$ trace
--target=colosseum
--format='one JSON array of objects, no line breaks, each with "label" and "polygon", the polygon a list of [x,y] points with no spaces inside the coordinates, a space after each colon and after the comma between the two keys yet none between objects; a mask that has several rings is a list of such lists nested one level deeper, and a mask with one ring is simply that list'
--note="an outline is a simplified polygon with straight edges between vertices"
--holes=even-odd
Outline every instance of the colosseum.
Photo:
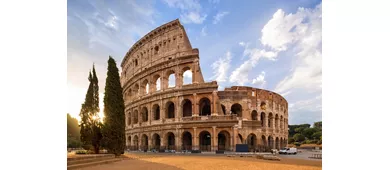
[{"label": "colosseum", "polygon": [[[221,151],[236,151],[236,144],[248,144],[249,151],[266,151],[272,149],[277,149],[287,145],[288,129],[288,102],[280,95],[271,91],[245,86],[233,86],[218,92],[218,85],[216,81],[205,82],[202,73],[199,61],[199,50],[192,47],[185,30],[177,18],[153,30],[136,42],[126,54],[121,64],[122,69],[121,78],[125,103],[126,125],[125,132],[127,149],[136,150],[166,150]],[[190,82],[185,82],[186,76],[189,78]]]}]

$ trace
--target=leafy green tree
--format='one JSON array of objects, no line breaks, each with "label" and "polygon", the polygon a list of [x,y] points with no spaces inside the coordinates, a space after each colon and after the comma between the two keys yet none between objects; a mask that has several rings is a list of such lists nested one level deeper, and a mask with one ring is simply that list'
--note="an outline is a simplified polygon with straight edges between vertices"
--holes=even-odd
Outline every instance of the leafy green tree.
[{"label": "leafy green tree", "polygon": [[294,138],[288,138],[288,144],[291,144],[295,142]]},{"label": "leafy green tree", "polygon": [[314,128],[307,128],[303,130],[302,135],[303,135],[307,138],[309,139],[313,139],[312,136],[314,133],[318,132],[318,129]]},{"label": "leafy green tree", "polygon": [[314,139],[318,139],[316,140],[320,139],[321,141],[322,132],[320,131],[316,132],[312,135],[313,140]]},{"label": "leafy green tree", "polygon": [[303,132],[305,128],[303,127],[297,127],[299,128],[295,128],[294,131],[296,133],[302,133]]},{"label": "leafy green tree", "polygon": [[316,128],[322,129],[322,121],[318,121],[320,122],[315,122],[314,125],[315,129]]},{"label": "leafy green tree", "polygon": [[299,142],[301,142],[305,140],[305,138],[302,134],[298,133],[293,136],[294,141]]},{"label": "leafy green tree", "polygon": [[125,126],[124,103],[121,84],[120,83],[119,71],[117,67],[114,59],[109,55],[108,65],[108,69],[105,88],[104,105],[104,113],[105,117],[104,120],[103,137],[104,143],[108,151],[118,156],[122,154],[125,148]]},{"label": "leafy green tree", "polygon": [[91,105],[91,109],[90,113],[92,114],[89,116],[93,118],[92,121],[91,127],[90,127],[92,131],[92,140],[91,142],[94,149],[94,151],[97,155],[99,153],[99,149],[101,145],[102,136],[101,127],[102,127],[100,121],[99,123],[99,118],[98,114],[100,110],[99,105],[99,91],[98,80],[95,69],[94,65],[93,64],[92,74],[93,74],[91,79],[93,91],[93,97]]},{"label": "leafy green tree", "polygon": [[81,146],[80,137],[80,128],[78,124],[78,122],[76,118],[71,117],[69,113],[67,113],[67,147],[70,148],[77,148]]}]

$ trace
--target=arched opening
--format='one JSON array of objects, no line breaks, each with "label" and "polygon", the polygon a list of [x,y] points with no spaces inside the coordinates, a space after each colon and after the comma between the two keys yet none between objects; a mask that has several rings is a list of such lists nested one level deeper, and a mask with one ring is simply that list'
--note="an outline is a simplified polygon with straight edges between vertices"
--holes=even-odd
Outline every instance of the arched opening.
[{"label": "arched opening", "polygon": [[175,110],[174,103],[170,101],[168,103],[167,101],[166,108],[166,114],[167,112],[166,118],[175,118]]},{"label": "arched opening", "polygon": [[242,106],[240,104],[236,103],[237,104],[233,104],[231,107],[232,114],[236,114],[238,117],[242,117]]},{"label": "arched opening", "polygon": [[190,70],[186,70],[185,72],[184,70],[183,77],[183,85],[190,84],[192,84],[192,71]]},{"label": "arched opening", "polygon": [[271,127],[273,122],[272,121],[273,118],[272,113],[269,113],[268,118],[268,127]]},{"label": "arched opening", "polygon": [[280,149],[280,146],[279,139],[280,138],[276,137],[275,144],[276,148],[275,146],[276,149]]},{"label": "arched opening", "polygon": [[154,82],[155,85],[154,90],[157,91],[161,90],[161,79],[159,75],[154,75],[153,78],[152,85]]},{"label": "arched opening", "polygon": [[185,131],[182,136],[182,149],[185,150],[192,150],[192,136],[190,132],[186,131]]},{"label": "arched opening", "polygon": [[135,110],[133,114],[133,122],[134,120],[133,124],[139,123],[138,122],[138,110]]},{"label": "arched opening", "polygon": [[192,115],[192,104],[190,100],[189,99],[185,99],[184,101],[183,99],[183,107],[182,105],[183,111],[183,117],[191,117]]},{"label": "arched opening", "polygon": [[226,115],[226,107],[223,105],[221,105],[222,109],[224,115]]},{"label": "arched opening", "polygon": [[200,116],[212,115],[211,114],[211,106],[210,102],[211,103],[209,99],[205,97],[201,99],[200,98],[199,105],[199,112]]},{"label": "arched opening", "polygon": [[218,133],[218,150],[229,150],[230,146],[230,136],[229,132],[225,131],[222,131]]},{"label": "arched opening", "polygon": [[267,146],[267,141],[265,136],[263,134],[262,137],[262,144],[263,146]]},{"label": "arched opening", "polygon": [[172,70],[171,72],[168,72],[168,76],[169,74],[168,79],[168,88],[175,87],[176,85],[176,79],[175,74]]},{"label": "arched opening", "polygon": [[257,118],[258,114],[256,110],[253,110],[251,114],[252,121],[253,120],[259,120]]},{"label": "arched opening", "polygon": [[135,66],[138,66],[138,59],[135,59]]},{"label": "arched opening", "polygon": [[255,148],[257,143],[256,135],[254,134],[249,134],[247,138],[247,141],[248,147],[250,151],[254,151]]},{"label": "arched opening", "polygon": [[134,150],[138,150],[139,148],[138,140],[139,142],[139,140],[137,135],[135,135],[133,140],[133,144]]},{"label": "arched opening", "polygon": [[203,131],[199,134],[199,138],[200,150],[203,151],[211,151],[211,136],[209,132],[207,131]]},{"label": "arched opening", "polygon": [[263,100],[263,103],[262,101],[260,106],[262,110],[266,110],[266,104]]},{"label": "arched opening", "polygon": [[275,124],[274,128],[277,129],[279,128],[279,118],[277,113],[275,116]]},{"label": "arched opening", "polygon": [[159,120],[160,118],[160,108],[158,104],[154,104],[152,108],[153,110],[153,120]]},{"label": "arched opening", "polygon": [[136,84],[134,86],[133,93],[134,91],[134,95],[136,98],[139,94],[139,86],[140,85]]},{"label": "arched opening", "polygon": [[143,150],[147,150],[148,148],[148,136],[144,134],[143,133],[141,140],[141,149]]},{"label": "arched opening", "polygon": [[142,116],[142,120],[143,122],[147,122],[148,120],[148,111],[146,107],[143,107],[141,111]]},{"label": "arched opening", "polygon": [[130,126],[131,124],[131,113],[128,113],[127,116],[127,125]]},{"label": "arched opening", "polygon": [[283,120],[284,122],[283,116],[280,116],[280,129],[283,130],[283,123],[284,125]]},{"label": "arched opening", "polygon": [[142,91],[141,89],[142,92],[140,93],[144,94],[148,94],[149,90],[149,84],[147,79],[146,79],[141,83],[141,87]]},{"label": "arched opening", "polygon": [[268,147],[272,149],[273,149],[273,145],[274,141],[273,142],[273,137],[269,136],[268,139]]},{"label": "arched opening", "polygon": [[175,147],[175,136],[172,132],[168,132],[167,137],[167,145],[169,150],[176,150]]},{"label": "arched opening", "polygon": [[161,143],[161,139],[159,135],[156,133],[154,135],[153,133],[152,140],[152,145],[153,149],[160,150]]},{"label": "arched opening", "polygon": [[263,112],[261,112],[261,123],[262,127],[265,127],[265,113]]},{"label": "arched opening", "polygon": [[127,147],[128,146],[127,148],[129,149],[129,145],[131,148],[131,136],[128,136],[127,143],[128,143]]},{"label": "arched opening", "polygon": [[242,144],[243,142],[243,138],[241,134],[238,134],[238,139],[237,144]]}]

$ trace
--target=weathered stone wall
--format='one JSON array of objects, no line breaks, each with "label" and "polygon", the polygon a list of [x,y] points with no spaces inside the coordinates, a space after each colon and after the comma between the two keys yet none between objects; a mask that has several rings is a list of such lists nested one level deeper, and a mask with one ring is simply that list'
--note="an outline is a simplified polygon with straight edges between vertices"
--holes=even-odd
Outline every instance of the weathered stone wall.
[{"label": "weathered stone wall", "polygon": [[[234,150],[235,144],[247,143],[253,146],[258,145],[279,148],[287,144],[288,126],[288,102],[281,96],[271,91],[241,86],[234,86],[223,91],[217,91],[218,85],[216,81],[204,82],[200,67],[198,49],[192,48],[184,28],[177,19],[157,28],[146,35],[133,45],[122,62],[122,70],[121,81],[125,103],[127,145],[134,149],[143,146],[165,148],[185,149],[218,150]],[[183,85],[184,72],[188,70],[192,71],[192,83]],[[168,78],[172,73],[175,77],[175,87],[169,87]]]}]

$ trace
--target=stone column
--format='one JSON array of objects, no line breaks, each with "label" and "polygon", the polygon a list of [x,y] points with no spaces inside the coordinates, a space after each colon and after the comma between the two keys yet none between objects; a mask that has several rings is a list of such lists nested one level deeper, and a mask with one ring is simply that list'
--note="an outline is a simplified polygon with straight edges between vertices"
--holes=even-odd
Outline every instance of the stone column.
[{"label": "stone column", "polygon": [[265,115],[264,119],[265,123],[264,123],[266,128],[268,128],[268,118],[269,120],[268,115],[266,112]]},{"label": "stone column", "polygon": [[233,140],[233,144],[232,148],[233,146],[233,151],[236,151],[236,147],[235,147],[237,143],[238,137],[239,139],[238,134],[238,128],[239,127],[235,126],[233,128],[233,137],[234,135]]},{"label": "stone column", "polygon": [[194,115],[193,113],[193,117],[199,116],[199,109],[198,111],[199,105],[197,97],[197,95],[195,92],[193,95],[194,100],[193,107],[194,105],[193,111]]},{"label": "stone column", "polygon": [[149,134],[148,139],[147,143],[148,141],[148,146],[147,144],[148,148],[149,151],[152,146],[152,136],[153,135]]},{"label": "stone column", "polygon": [[213,102],[212,105],[213,103],[212,107],[212,111],[211,115],[216,116],[217,114],[216,99],[217,101],[217,91],[213,91],[212,94],[212,98]]},{"label": "stone column", "polygon": [[216,131],[216,126],[212,126],[212,140],[211,147],[211,151],[215,151],[217,147],[218,142],[217,139],[218,141]]},{"label": "stone column", "polygon": [[198,150],[199,149],[198,138],[197,131],[197,127],[193,127],[193,137],[192,135],[193,139],[193,140],[192,144],[193,142],[192,149],[194,150]]},{"label": "stone column", "polygon": [[180,110],[180,106],[179,102],[180,104],[178,96],[175,97],[175,103],[174,101],[175,105],[175,114],[174,112],[175,116],[175,120],[176,122],[180,121],[181,116],[180,116],[179,112],[180,114],[181,108]]}]

